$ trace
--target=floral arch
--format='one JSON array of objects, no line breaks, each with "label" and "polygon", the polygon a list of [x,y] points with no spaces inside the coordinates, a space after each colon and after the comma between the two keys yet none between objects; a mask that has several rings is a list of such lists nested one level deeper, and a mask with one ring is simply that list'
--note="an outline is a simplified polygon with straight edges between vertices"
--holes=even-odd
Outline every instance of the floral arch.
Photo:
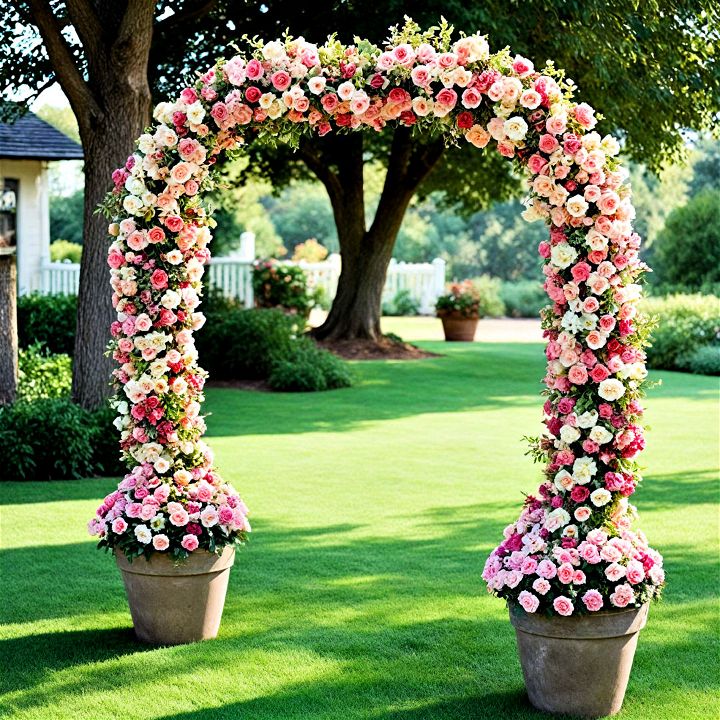
[{"label": "floral arch", "polygon": [[393,124],[413,127],[414,132],[500,153],[525,171],[530,187],[524,219],[544,221],[550,237],[539,246],[549,304],[542,313],[548,359],[544,411],[547,432],[531,448],[546,470],[537,497],[528,496],[518,520],[506,529],[504,539],[487,560],[483,576],[492,592],[520,603],[528,612],[568,614],[639,604],[658,594],[664,582],[662,559],[630,525],[635,510],[627,502],[640,479],[635,456],[645,446],[640,421],[647,326],[635,310],[644,266],[638,255],[640,239],[631,228],[634,212],[616,139],[595,133],[596,115],[589,105],[573,101],[573,83],[551,64],[539,72],[529,60],[504,50],[491,55],[486,38],[478,34],[456,38],[445,24],[425,32],[409,20],[380,48],[360,39],[348,47],[331,37],[321,47],[291,36],[268,42],[245,39],[245,48],[230,60],[220,60],[171,102],[160,103],[154,110],[155,125],[138,139],[137,149],[113,175],[114,187],[105,204],[112,240],[108,256],[117,319],[112,326],[111,353],[120,366],[114,371],[116,422],[129,472],[89,523],[101,546],[122,550],[129,558],[160,551],[180,560],[198,548],[208,550],[243,541],[250,530],[245,504],[214,468],[212,453],[201,437],[206,427],[201,412],[205,374],[198,364],[192,333],[205,323],[199,308],[214,219],[202,197],[213,188],[213,165],[220,154],[256,140],[297,144],[302,135],[378,130]]}]

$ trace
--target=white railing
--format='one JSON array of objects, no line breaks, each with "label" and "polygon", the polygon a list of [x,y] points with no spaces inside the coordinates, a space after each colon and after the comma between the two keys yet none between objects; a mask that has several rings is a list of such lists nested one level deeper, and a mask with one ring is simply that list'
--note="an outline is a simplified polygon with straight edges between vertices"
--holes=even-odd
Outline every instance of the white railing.
[{"label": "white railing", "polygon": [[[400,290],[407,290],[412,298],[418,303],[421,313],[432,314],[436,298],[445,291],[445,261],[437,258],[431,263],[412,263],[398,262],[393,259],[389,264],[382,302],[391,302]],[[218,257],[211,260],[208,271],[209,280],[215,287],[220,288],[225,296],[238,299],[247,307],[252,307],[254,301],[252,287],[252,261],[231,257]],[[70,263],[46,263],[42,269],[41,292],[45,294],[77,294],[79,282],[79,265]],[[326,261],[315,263],[302,262],[289,264],[297,264],[305,270],[310,288],[322,287],[329,301],[334,298],[341,269],[340,255],[331,255]]]},{"label": "white railing", "polygon": [[66,295],[77,294],[79,285],[80,265],[75,263],[51,262],[42,266],[41,277],[41,286],[40,291],[44,294],[55,294]]}]

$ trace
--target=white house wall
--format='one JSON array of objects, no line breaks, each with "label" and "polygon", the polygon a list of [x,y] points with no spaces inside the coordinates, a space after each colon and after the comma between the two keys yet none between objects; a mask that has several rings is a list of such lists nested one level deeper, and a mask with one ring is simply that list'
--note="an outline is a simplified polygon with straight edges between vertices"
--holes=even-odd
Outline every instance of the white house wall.
[{"label": "white house wall", "polygon": [[49,206],[47,172],[47,162],[38,160],[18,160],[0,159],[0,178],[18,179],[17,237],[18,293],[23,294],[42,290],[42,268],[49,260],[50,231],[49,226]]}]

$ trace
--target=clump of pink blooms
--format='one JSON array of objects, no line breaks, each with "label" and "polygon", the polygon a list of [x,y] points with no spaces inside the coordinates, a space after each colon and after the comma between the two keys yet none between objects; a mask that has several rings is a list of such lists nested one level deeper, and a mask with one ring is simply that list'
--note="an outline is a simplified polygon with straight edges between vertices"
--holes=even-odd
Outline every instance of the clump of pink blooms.
[{"label": "clump of pink blooms", "polygon": [[89,528],[106,545],[134,555],[154,550],[183,556],[197,548],[211,549],[243,539],[249,530],[245,505],[214,469],[211,452],[201,440],[205,425],[200,412],[205,374],[198,366],[192,332],[202,326],[202,279],[214,222],[203,198],[214,186],[213,166],[220,153],[273,135],[296,147],[302,136],[416,126],[421,132],[482,148],[489,146],[527,171],[530,184],[525,219],[545,221],[550,239],[539,246],[550,304],[543,313],[548,363],[545,411],[547,432],[533,450],[546,464],[546,480],[488,559],[483,576],[490,590],[528,610],[565,615],[638,605],[659,593],[664,581],[661,557],[629,526],[635,510],[626,501],[640,480],[635,457],[643,447],[641,386],[646,374],[643,347],[646,326],[636,309],[644,267],[638,257],[639,238],[632,228],[634,213],[616,139],[596,133],[597,118],[591,106],[572,101],[573,85],[551,65],[538,71],[530,60],[502,51],[491,55],[486,38],[476,34],[455,39],[446,24],[425,33],[409,19],[381,49],[365,42],[346,46],[331,38],[321,47],[296,37],[264,42],[246,40],[246,51],[212,66],[172,102],[159,103],[154,112],[155,125],[138,139],[136,152],[113,175],[114,189],[105,203],[112,239],[108,256],[117,319],[112,328],[120,444],[131,471],[99,509]]}]

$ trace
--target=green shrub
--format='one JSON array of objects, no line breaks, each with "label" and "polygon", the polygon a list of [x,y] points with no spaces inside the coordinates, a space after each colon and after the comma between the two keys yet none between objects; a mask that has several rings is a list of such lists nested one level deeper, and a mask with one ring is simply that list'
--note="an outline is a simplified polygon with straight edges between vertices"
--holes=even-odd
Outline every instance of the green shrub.
[{"label": "green shrub", "polygon": [[473,279],[472,283],[479,294],[480,298],[479,311],[480,309],[480,317],[489,317],[494,318],[504,316],[506,312],[505,305],[500,295],[502,280],[487,275],[483,275]]},{"label": "green shrub", "polygon": [[678,359],[678,365],[682,368],[696,374],[711,375],[720,375],[720,346],[716,345],[708,345],[697,348],[690,354],[682,356]]},{"label": "green shrub", "polygon": [[42,343],[51,353],[64,353],[72,356],[74,348],[77,302],[76,296],[30,294],[19,297],[17,307],[19,346],[25,348],[37,342]]},{"label": "green shrub", "polygon": [[351,386],[352,381],[346,363],[331,353],[318,347],[311,339],[303,337],[293,341],[289,354],[275,363],[267,382],[274,391],[299,392],[320,391]]},{"label": "green shrub", "polygon": [[116,411],[109,407],[109,405],[105,405],[92,414],[92,426],[90,440],[93,452],[92,459],[95,471],[98,475],[110,476],[123,475],[126,471],[125,465],[120,459],[119,432],[113,423],[117,415]]},{"label": "green shrub", "polygon": [[401,289],[395,295],[391,302],[383,303],[382,313],[387,316],[415,316],[419,314],[420,306],[419,302],[413,297],[408,289]]},{"label": "green shrub", "polygon": [[18,400],[34,400],[42,398],[61,398],[70,396],[72,380],[72,362],[70,356],[66,354],[52,354],[40,343],[36,342],[25,349],[19,349]]},{"label": "green shrub", "polygon": [[306,274],[300,266],[281,264],[274,260],[256,261],[252,273],[252,282],[256,306],[263,308],[283,308],[306,318],[316,303],[314,293],[309,291]]},{"label": "green shrub", "polygon": [[196,339],[201,365],[216,379],[234,380],[243,379],[268,379],[274,360],[288,355],[292,339],[304,330],[304,322],[277,309],[234,309],[213,317],[197,335]]},{"label": "green shrub", "polygon": [[666,369],[685,369],[681,362],[700,348],[717,343],[720,335],[720,298],[713,296],[697,295],[674,295],[663,298],[657,297],[644,298],[640,308],[648,314],[657,318],[657,324],[651,335],[651,346],[647,348],[648,364],[651,368]]},{"label": "green shrub", "polygon": [[708,188],[691,199],[684,205],[672,211],[666,219],[665,226],[653,244],[653,265],[659,282],[683,285],[694,290],[698,290],[705,285],[720,282],[720,189]]},{"label": "green shrub", "polygon": [[79,264],[81,260],[82,249],[82,245],[63,239],[58,239],[50,244],[50,256],[52,262],[62,262],[67,261],[71,263]]},{"label": "green shrub", "polygon": [[3,480],[42,480],[83,478],[94,474],[92,438],[94,430],[93,416],[67,399],[41,399],[33,401],[19,401],[12,405],[0,407],[0,460]]},{"label": "green shrub", "polygon": [[539,318],[540,310],[550,302],[547,295],[539,282],[528,280],[503,281],[500,290],[500,296],[505,305],[508,316],[519,318]]}]

